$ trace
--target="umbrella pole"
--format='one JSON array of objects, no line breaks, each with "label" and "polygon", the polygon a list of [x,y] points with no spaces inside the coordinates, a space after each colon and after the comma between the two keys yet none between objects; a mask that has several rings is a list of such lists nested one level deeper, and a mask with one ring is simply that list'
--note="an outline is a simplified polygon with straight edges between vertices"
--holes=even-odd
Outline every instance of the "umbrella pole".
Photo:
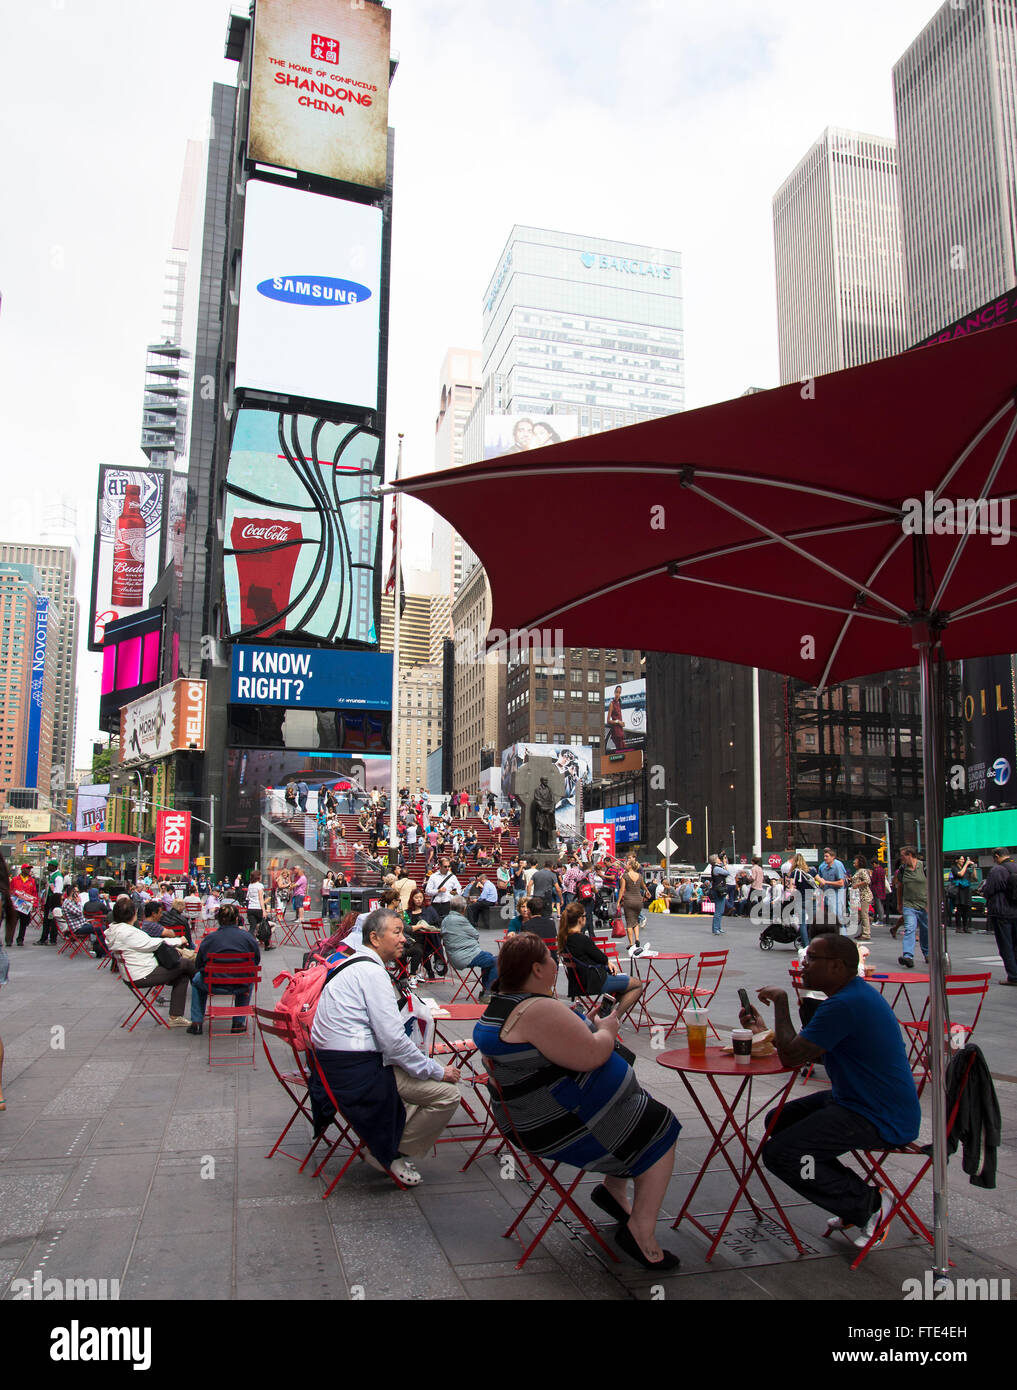
[{"label": "umbrella pole", "polygon": [[945,1068],[947,1018],[945,988],[946,960],[942,913],[943,888],[941,867],[942,815],[942,773],[934,656],[939,644],[939,630],[926,622],[913,628],[919,653],[920,684],[922,708],[924,803],[926,830],[926,873],[928,889],[930,1000],[928,1047],[931,1068],[933,1171],[934,1261],[937,1276],[949,1273]]}]

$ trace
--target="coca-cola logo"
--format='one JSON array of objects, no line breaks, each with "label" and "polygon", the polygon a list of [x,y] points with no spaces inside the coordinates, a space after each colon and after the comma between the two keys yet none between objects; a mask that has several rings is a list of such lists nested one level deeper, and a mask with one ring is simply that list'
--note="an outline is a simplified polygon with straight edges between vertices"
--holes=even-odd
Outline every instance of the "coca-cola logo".
[{"label": "coca-cola logo", "polygon": [[259,526],[248,523],[241,529],[241,539],[251,539],[274,542],[282,542],[290,539],[292,527],[278,524],[263,526]]}]

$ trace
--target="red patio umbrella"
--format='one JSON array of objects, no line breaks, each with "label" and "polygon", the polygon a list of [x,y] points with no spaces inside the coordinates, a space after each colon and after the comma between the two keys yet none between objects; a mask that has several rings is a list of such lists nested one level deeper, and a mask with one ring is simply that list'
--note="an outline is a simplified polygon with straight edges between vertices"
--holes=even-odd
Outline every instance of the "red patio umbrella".
[{"label": "red patio umbrella", "polygon": [[[452,524],[483,562],[493,591],[492,634],[496,645],[620,645],[730,659],[801,678],[817,686],[919,663],[922,679],[927,863],[938,865],[941,845],[941,770],[933,678],[935,656],[956,658],[1012,652],[1017,646],[1017,572],[1009,544],[1010,508],[1017,496],[1017,324],[948,343],[759,394],[500,460],[401,481],[397,489],[428,503]],[[942,1047],[932,1045],[936,1265],[947,1268],[944,1061]],[[946,1022],[940,876],[929,873],[931,1039],[943,1040]],[[737,622],[737,652],[729,636]]]}]

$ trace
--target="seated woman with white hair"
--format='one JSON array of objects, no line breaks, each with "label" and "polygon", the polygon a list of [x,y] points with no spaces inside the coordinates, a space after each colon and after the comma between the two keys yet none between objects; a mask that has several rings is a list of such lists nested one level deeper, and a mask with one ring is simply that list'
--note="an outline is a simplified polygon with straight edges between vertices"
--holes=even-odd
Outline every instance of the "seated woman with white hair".
[{"label": "seated woman with white hair", "polygon": [[113,907],[110,925],[104,932],[106,943],[110,950],[121,954],[135,988],[146,989],[166,984],[172,985],[168,1024],[172,1027],[189,1027],[189,1021],[184,1015],[188,984],[195,968],[194,959],[183,959],[178,966],[167,968],[156,962],[155,953],[161,946],[186,947],[186,940],[183,936],[167,938],[150,936],[136,926],[136,909],[130,897],[124,894],[118,897]]}]

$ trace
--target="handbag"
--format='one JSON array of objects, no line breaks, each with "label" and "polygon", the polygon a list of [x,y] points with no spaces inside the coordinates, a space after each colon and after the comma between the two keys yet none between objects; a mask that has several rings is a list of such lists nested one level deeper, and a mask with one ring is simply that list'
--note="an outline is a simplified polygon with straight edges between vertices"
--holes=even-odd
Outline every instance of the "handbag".
[{"label": "handbag", "polygon": [[155,950],[155,958],[159,965],[168,970],[180,969],[183,961],[178,949],[164,940]]},{"label": "handbag", "polygon": [[618,938],[625,937],[626,931],[624,919],[620,917],[616,917],[613,921],[612,926],[612,938]]}]

